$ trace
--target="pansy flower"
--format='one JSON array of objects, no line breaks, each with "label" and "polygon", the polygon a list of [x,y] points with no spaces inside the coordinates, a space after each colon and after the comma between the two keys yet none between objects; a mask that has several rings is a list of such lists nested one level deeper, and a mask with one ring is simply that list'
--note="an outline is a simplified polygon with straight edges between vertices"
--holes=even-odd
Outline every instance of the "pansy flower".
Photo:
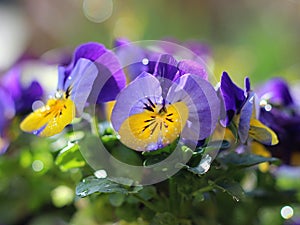
[{"label": "pansy flower", "polygon": [[266,146],[273,156],[280,158],[284,163],[294,165],[300,165],[300,149],[296,146],[300,145],[299,137],[300,133],[300,116],[297,111],[297,106],[292,96],[288,85],[284,79],[280,78],[273,78],[267,82],[263,85],[257,88],[257,92],[260,102],[260,112],[259,119],[265,124],[271,128],[278,134],[279,144],[275,146]]},{"label": "pansy flower", "polygon": [[178,62],[170,55],[162,55],[156,64],[153,74],[144,72],[121,91],[116,100],[111,119],[114,129],[119,133],[121,142],[132,149],[139,151],[147,151],[156,150],[170,144],[180,136],[182,139],[196,141],[209,137],[215,128],[219,115],[220,107],[220,103],[214,88],[206,79],[206,75],[198,64],[192,61],[186,60]]},{"label": "pansy flower", "polygon": [[30,112],[32,108],[32,104],[36,101],[42,99],[44,92],[43,88],[42,87],[38,81],[34,80],[33,80],[28,84],[27,85],[22,83],[22,66],[21,64],[17,64],[11,68],[2,78],[1,80],[1,84],[11,96],[12,97],[15,104],[16,114],[21,115],[23,115]]},{"label": "pansy flower", "polygon": [[6,134],[6,129],[9,124],[11,119],[14,117],[15,113],[15,106],[13,100],[9,94],[1,87],[0,88],[0,116],[1,114],[0,121],[0,154],[3,154],[6,150],[9,144],[9,141]]},{"label": "pansy flower", "polygon": [[262,123],[256,118],[255,103],[255,95],[253,91],[251,91],[249,78],[245,78],[245,90],[243,90],[233,83],[229,76],[226,72],[223,72],[221,79],[220,87],[220,91],[224,104],[226,113],[226,117],[221,119],[221,124],[226,127],[232,125],[237,128],[239,140],[243,143],[246,143],[249,137],[262,143],[268,145],[274,145],[278,143],[277,135],[269,128]]},{"label": "pansy flower", "polygon": [[88,100],[93,101],[92,103],[111,100],[114,98],[125,83],[125,77],[121,70],[118,61],[112,52],[106,49],[103,45],[96,43],[88,43],[80,46],[75,50],[72,62],[67,66],[60,66],[58,70],[58,81],[57,90],[54,96],[47,101],[46,105],[36,110],[24,119],[20,126],[23,131],[30,132],[40,136],[51,136],[61,132],[65,126],[71,123],[75,116],[80,117]]}]

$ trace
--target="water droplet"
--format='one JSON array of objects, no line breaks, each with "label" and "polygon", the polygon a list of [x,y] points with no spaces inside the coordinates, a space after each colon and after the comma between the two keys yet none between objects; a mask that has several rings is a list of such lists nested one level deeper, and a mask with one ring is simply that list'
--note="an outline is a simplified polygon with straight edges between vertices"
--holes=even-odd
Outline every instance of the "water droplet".
[{"label": "water droplet", "polygon": [[234,201],[239,202],[240,201],[239,198],[238,198],[235,196],[233,196],[233,200],[236,200]]},{"label": "water droplet", "polygon": [[264,107],[266,111],[271,111],[272,110],[272,106],[270,104],[266,104],[268,105],[264,105],[266,106]]},{"label": "water droplet", "polygon": [[147,58],[143,58],[145,59],[142,59],[142,64],[144,65],[148,65],[149,61]]},{"label": "water droplet", "polygon": [[81,198],[82,197],[86,197],[88,194],[88,190],[85,190],[79,194]]}]

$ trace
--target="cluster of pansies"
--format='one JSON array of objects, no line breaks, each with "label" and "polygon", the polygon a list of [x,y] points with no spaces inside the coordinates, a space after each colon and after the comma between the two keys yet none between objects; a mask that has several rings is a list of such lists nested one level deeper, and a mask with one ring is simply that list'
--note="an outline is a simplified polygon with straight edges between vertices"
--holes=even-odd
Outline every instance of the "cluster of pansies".
[{"label": "cluster of pansies", "polygon": [[[213,160],[208,154],[213,147],[214,156],[221,154],[215,169],[231,163],[241,167],[246,167],[265,162],[274,162],[273,156],[281,159],[283,163],[297,165],[300,161],[299,137],[300,131],[300,114],[298,106],[291,94],[288,86],[284,80],[276,78],[257,88],[256,93],[251,87],[249,78],[245,78],[245,88],[239,88],[225,71],[220,76],[220,81],[216,83],[208,68],[210,53],[205,46],[195,42],[181,43],[183,47],[178,48],[176,43],[170,44],[165,41],[151,44],[151,48],[146,48],[139,44],[131,43],[125,39],[118,39],[115,43],[115,48],[110,50],[100,43],[93,42],[82,44],[76,48],[71,56],[66,56],[67,60],[53,63],[45,62],[41,59],[33,59],[38,63],[56,68],[51,81],[56,80],[57,84],[49,97],[46,85],[39,80],[26,78],[24,83],[24,65],[28,64],[28,59],[22,59],[0,78],[0,153],[5,153],[13,136],[11,128],[13,122],[18,122],[21,130],[41,137],[62,136],[67,132],[73,132],[72,124],[89,121],[96,129],[96,136],[101,141],[106,134],[114,144],[106,144],[112,148],[121,145],[138,155],[142,162],[139,166],[148,166],[149,158],[164,159],[171,155],[175,145],[179,145],[188,158],[185,164],[171,165],[180,169],[186,169],[200,178],[209,170]],[[198,190],[210,191],[218,188],[222,190],[223,186],[213,181],[214,175],[207,175],[208,179],[192,188],[194,194]],[[104,180],[96,180],[104,187],[117,184],[116,180]],[[129,189],[118,187],[115,192],[130,193]],[[110,189],[95,189],[91,192],[114,192]],[[89,115],[90,108],[96,109],[94,115]],[[80,196],[87,196],[86,191],[77,193]],[[255,154],[262,157],[253,158],[250,154]],[[188,54],[183,54],[182,49],[187,49]],[[261,171],[266,171],[269,167],[263,167]],[[235,197],[235,194],[223,189]],[[41,70],[39,76],[44,77]],[[133,188],[132,193],[139,190]]]},{"label": "cluster of pansies", "polygon": [[[237,131],[234,142],[247,143],[248,139],[252,139],[266,145],[274,145],[278,142],[276,134],[262,123],[272,126],[273,117],[282,115],[262,107],[258,118],[258,110],[254,102],[259,101],[250,87],[250,82],[248,78],[245,79],[245,90],[241,89],[234,84],[227,73],[223,73],[219,87],[214,87],[209,81],[207,69],[204,64],[196,60],[187,59],[175,60],[176,50],[160,41],[161,52],[147,49],[123,39],[117,39],[115,51],[109,50],[99,43],[88,43],[80,45],[74,52],[72,59],[68,63],[57,65],[58,83],[57,88],[52,97],[48,99],[47,103],[33,112],[20,123],[21,130],[40,136],[52,136],[59,133],[77,117],[81,117],[85,107],[92,104],[100,105],[106,102],[115,101],[111,116],[111,122],[113,127],[118,133],[123,144],[137,151],[147,151],[160,149],[174,142],[179,136],[187,143],[199,143],[212,135],[217,126],[234,127]],[[25,87],[21,85],[21,67],[22,63],[18,63],[1,78],[1,92],[3,117],[1,123],[1,140],[3,152],[7,142],[5,128],[14,115],[23,115],[31,111],[33,103],[43,97],[43,89],[37,81],[32,81],[29,86]],[[266,93],[270,97],[270,92],[260,92],[261,104],[268,101],[267,106],[274,103],[278,107],[291,108],[289,114],[293,116],[293,102],[283,82],[275,81],[268,86],[270,91],[275,85],[284,86],[280,89],[276,86],[273,90],[282,91],[282,98],[279,94],[266,100]],[[194,44],[186,44],[192,51],[201,54],[203,46]],[[272,128],[280,134],[280,129],[276,127]],[[298,117],[292,117],[293,121],[288,123],[293,123]],[[128,71],[123,70],[127,65]],[[197,54],[193,57],[197,60]],[[231,133],[226,130],[225,134]]]}]

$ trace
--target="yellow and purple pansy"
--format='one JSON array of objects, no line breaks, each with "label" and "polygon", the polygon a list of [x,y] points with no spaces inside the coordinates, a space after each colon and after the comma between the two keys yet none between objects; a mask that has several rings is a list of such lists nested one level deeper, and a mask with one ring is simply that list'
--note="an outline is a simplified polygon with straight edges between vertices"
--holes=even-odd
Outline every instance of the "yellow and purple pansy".
[{"label": "yellow and purple pansy", "polygon": [[96,43],[87,43],[79,46],[75,51],[71,63],[67,66],[60,66],[58,69],[58,81],[57,90],[52,98],[50,98],[46,104],[33,112],[24,119],[20,126],[22,130],[28,132],[41,136],[51,136],[61,132],[75,117],[80,117],[87,102],[91,100],[91,103],[102,102],[113,100],[118,93],[125,85],[125,76],[122,71],[118,60],[112,52],[106,49],[103,45]]},{"label": "yellow and purple pansy", "polygon": [[143,72],[125,88],[120,93],[116,99],[116,103],[113,109],[111,119],[112,124],[115,130],[119,133],[121,142],[132,149],[139,151],[147,151],[156,150],[165,146],[173,142],[179,137],[187,141],[194,141],[202,140],[210,136],[214,130],[219,117],[220,107],[219,99],[213,86],[207,80],[207,75],[203,68],[195,62],[188,60],[183,60],[178,62],[170,55],[161,55],[155,66],[153,74]]},{"label": "yellow and purple pansy", "polygon": [[251,90],[249,78],[245,78],[245,90],[243,90],[233,83],[229,76],[226,72],[223,72],[221,79],[220,88],[220,92],[223,100],[226,113],[226,117],[221,119],[220,121],[223,126],[226,127],[230,126],[231,123],[237,128],[239,139],[242,143],[246,143],[249,137],[257,141],[266,145],[274,145],[278,143],[278,139],[276,134],[269,128],[262,123],[256,118],[255,99],[255,93]]}]

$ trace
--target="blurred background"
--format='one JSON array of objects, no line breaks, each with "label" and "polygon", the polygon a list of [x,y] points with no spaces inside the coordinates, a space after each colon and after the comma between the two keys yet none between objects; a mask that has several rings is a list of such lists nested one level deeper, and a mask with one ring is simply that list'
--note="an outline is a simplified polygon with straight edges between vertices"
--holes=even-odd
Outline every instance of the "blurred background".
[{"label": "blurred background", "polygon": [[250,76],[254,83],[261,82],[272,76],[282,76],[290,80],[298,79],[300,52],[300,0],[255,0],[251,1],[243,0],[237,1],[231,0],[223,1],[213,0],[209,1],[195,0],[182,1],[178,0],[166,1],[154,0],[150,1],[128,0],[121,1],[103,0],[24,0],[20,1],[12,0],[1,0],[0,5],[0,70],[5,70],[25,51],[37,55],[44,53],[52,49],[63,47],[73,47],[80,43],[90,41],[96,41],[104,43],[107,47],[111,47],[113,40],[117,37],[126,37],[132,41],[147,40],[158,40],[162,38],[174,37],[182,41],[192,39],[198,40],[211,46],[213,54],[215,75],[219,76],[223,70],[228,71],[240,84],[245,76]]},{"label": "blurred background", "polygon": [[[148,40],[158,40],[164,38],[175,38],[180,41],[195,40],[208,44],[212,50],[213,66],[213,72],[218,78],[225,69],[238,84],[242,85],[245,76],[249,76],[254,85],[264,82],[271,77],[278,76],[284,77],[290,84],[299,80],[300,68],[300,0],[229,0],[225,1],[213,0],[208,1],[200,0],[175,0],[169,1],[153,0],[149,1],[131,0],[0,0],[0,73],[4,73],[24,54],[39,56],[54,49],[64,48],[72,49],[80,43],[91,41],[101,42],[111,49],[114,38],[125,37],[133,41]],[[31,224],[70,224],[101,224],[104,214],[99,215],[94,212],[109,210],[109,206],[100,201],[96,201],[89,207],[92,203],[83,199],[73,204],[75,182],[80,180],[83,175],[81,171],[75,170],[68,173],[62,173],[54,164],[53,156],[45,148],[50,145],[47,141],[31,137],[29,147],[22,147],[22,142],[19,143],[20,151],[9,158],[0,157],[0,224]],[[259,215],[261,224],[282,224],[282,216],[280,212],[285,205],[281,202],[278,206],[262,208]],[[299,181],[295,186],[300,187]]]}]

